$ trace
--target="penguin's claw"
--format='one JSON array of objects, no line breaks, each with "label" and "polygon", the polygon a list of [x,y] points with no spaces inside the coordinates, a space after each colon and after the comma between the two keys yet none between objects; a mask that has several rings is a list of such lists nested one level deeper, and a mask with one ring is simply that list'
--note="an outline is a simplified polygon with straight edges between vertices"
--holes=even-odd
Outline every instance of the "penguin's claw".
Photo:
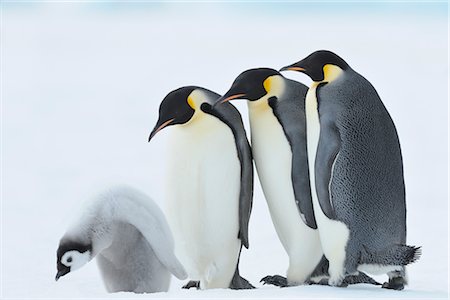
[{"label": "penguin's claw", "polygon": [[280,287],[287,287],[289,286],[286,278],[280,275],[276,275],[270,276],[266,276],[259,281],[263,283],[263,285],[268,284],[274,285]]},{"label": "penguin's claw", "polygon": [[188,289],[193,288],[200,289],[200,281],[191,281],[193,280],[189,281],[186,285],[182,286],[182,289]]}]

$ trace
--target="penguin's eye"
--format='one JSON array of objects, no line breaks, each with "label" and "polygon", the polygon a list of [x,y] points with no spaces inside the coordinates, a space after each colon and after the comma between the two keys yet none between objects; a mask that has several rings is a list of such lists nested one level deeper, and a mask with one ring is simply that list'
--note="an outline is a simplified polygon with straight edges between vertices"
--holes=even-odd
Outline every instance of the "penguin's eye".
[{"label": "penguin's eye", "polygon": [[68,257],[67,260],[68,263],[72,262],[72,257]]}]

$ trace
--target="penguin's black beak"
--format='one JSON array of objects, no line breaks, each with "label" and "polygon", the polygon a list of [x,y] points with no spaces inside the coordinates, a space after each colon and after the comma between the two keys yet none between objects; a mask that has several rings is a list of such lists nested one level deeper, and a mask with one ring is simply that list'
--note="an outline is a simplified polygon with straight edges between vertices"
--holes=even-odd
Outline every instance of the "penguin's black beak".
[{"label": "penguin's black beak", "polygon": [[155,127],[152,131],[149,137],[148,142],[161,130],[172,123],[175,119],[176,118],[173,118],[163,122],[159,121],[158,122]]},{"label": "penguin's black beak", "polygon": [[70,268],[68,267],[66,267],[64,268],[60,270],[59,269],[56,275],[55,280],[56,281],[58,281],[59,278],[69,273],[70,272]]}]

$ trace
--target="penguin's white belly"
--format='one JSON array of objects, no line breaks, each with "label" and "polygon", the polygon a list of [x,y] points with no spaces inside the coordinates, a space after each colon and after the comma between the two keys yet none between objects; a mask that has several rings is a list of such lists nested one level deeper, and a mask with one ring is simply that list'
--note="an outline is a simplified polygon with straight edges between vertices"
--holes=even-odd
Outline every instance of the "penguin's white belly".
[{"label": "penguin's white belly", "polygon": [[189,124],[173,129],[170,148],[167,188],[167,216],[174,234],[176,254],[184,265],[192,279],[197,279],[201,281],[202,288],[215,287],[227,288],[235,270],[240,248],[240,242],[238,238],[239,216],[240,165],[233,135],[231,129],[219,120],[212,116],[204,114]]},{"label": "penguin's white belly", "polygon": [[[350,232],[347,226],[342,222],[330,219],[323,213],[317,196],[315,180],[315,164],[316,154],[319,142],[320,128],[316,90],[317,85],[313,85],[307,93],[305,106],[307,125],[307,141],[308,155],[313,206],[317,224],[320,234],[320,238],[323,250],[325,255],[330,262],[329,273],[330,271],[330,284],[337,282],[344,276],[345,250],[349,237]],[[333,174],[331,176],[329,187],[330,187]]]},{"label": "penguin's white belly", "polygon": [[318,231],[311,228],[305,224],[297,207],[293,189],[291,173],[292,167],[292,155],[291,148],[280,123],[278,121],[270,108],[262,109],[249,107],[251,129],[252,149],[258,174],[277,234],[290,258],[290,264],[287,274],[288,280],[292,283],[304,283],[316,266],[322,255]]}]

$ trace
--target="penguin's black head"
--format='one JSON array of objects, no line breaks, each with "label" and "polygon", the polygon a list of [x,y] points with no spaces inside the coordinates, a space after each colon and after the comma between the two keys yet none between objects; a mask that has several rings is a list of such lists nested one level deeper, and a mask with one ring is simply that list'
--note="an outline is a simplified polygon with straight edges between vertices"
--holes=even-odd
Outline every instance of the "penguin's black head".
[{"label": "penguin's black head", "polygon": [[290,70],[302,72],[308,75],[313,81],[318,82],[325,81],[329,81],[336,75],[335,72],[339,69],[344,71],[350,67],[341,57],[330,51],[324,50],[320,50],[315,52],[314,52],[302,60],[298,62],[288,66],[281,68],[280,71]]},{"label": "penguin's black head", "polygon": [[256,101],[264,96],[270,91],[271,81],[270,77],[277,75],[281,75],[278,71],[268,68],[257,68],[253,69],[250,69],[243,72],[236,78],[231,87],[222,97],[217,100],[216,104],[217,104],[229,101],[233,99],[244,99],[252,101]]},{"label": "penguin's black head", "polygon": [[55,279],[56,281],[61,277],[81,267],[85,264],[90,261],[91,257],[92,249],[92,244],[87,243],[81,243],[73,240],[63,239],[61,241],[57,251],[57,273]]},{"label": "penguin's black head", "polygon": [[159,118],[154,128],[149,137],[149,141],[153,138],[155,134],[164,128],[170,125],[182,124],[186,123],[191,119],[195,112],[194,104],[192,98],[189,97],[194,90],[198,89],[198,87],[192,86],[188,86],[186,87],[182,87],[171,92],[164,98],[160,105],[159,112]]}]

